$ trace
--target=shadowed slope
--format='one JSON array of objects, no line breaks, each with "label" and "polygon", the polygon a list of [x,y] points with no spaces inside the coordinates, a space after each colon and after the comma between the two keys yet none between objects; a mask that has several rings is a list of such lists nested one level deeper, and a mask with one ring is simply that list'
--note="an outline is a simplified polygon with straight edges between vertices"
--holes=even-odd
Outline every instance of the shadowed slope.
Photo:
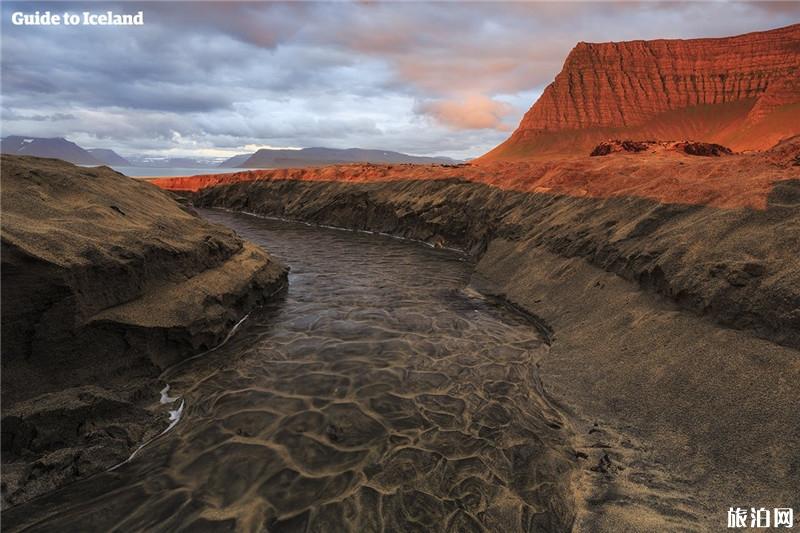
[{"label": "shadowed slope", "polygon": [[137,445],[165,427],[164,407],[158,405],[159,372],[168,366],[221,343],[233,326],[285,283],[286,269],[260,248],[238,237],[232,230],[202,220],[155,187],[105,168],[83,168],[58,160],[3,155],[2,160],[2,398],[3,506],[14,505],[75,480],[105,469],[125,459]]}]

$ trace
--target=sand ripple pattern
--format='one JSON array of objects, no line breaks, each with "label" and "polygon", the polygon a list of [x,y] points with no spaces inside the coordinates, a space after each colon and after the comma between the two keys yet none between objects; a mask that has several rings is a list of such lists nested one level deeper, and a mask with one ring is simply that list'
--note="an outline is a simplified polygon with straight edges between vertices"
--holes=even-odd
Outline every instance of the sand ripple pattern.
[{"label": "sand ripple pattern", "polygon": [[535,363],[547,350],[528,321],[465,290],[471,268],[456,254],[382,237],[286,224],[229,213],[207,212],[209,218],[233,226],[245,237],[263,245],[292,266],[287,297],[253,319],[226,347],[190,363],[171,379],[171,394],[180,394],[187,404],[180,424],[121,467],[11,511],[10,523],[43,531],[459,531],[567,531],[574,517],[569,487],[572,462],[562,419],[542,394]]}]

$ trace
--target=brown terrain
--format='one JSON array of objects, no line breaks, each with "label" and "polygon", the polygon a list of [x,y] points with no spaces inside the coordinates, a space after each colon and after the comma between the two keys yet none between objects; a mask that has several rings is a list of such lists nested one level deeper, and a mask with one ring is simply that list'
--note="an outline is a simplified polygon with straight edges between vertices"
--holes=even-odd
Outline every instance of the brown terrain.
[{"label": "brown terrain", "polygon": [[468,165],[344,165],[310,169],[284,169],[154,180],[154,184],[192,198],[196,205],[389,234],[464,250],[477,261],[471,284],[485,293],[497,295],[533,317],[551,342],[549,353],[537,363],[546,389],[570,417],[578,459],[573,484],[577,513],[575,531],[715,531],[723,528],[729,506],[800,507],[800,263],[800,84],[800,25],[730,38],[577,45],[560,73],[506,143]]},{"label": "brown terrain", "polygon": [[166,427],[166,409],[159,405],[160,372],[167,367],[218,345],[237,322],[284,285],[287,270],[260,248],[242,240],[230,229],[206,222],[151,185],[124,176],[105,167],[83,168],[59,160],[3,155],[2,160],[2,345],[2,462],[4,506],[20,503],[71,481],[101,471],[127,458],[136,446]]}]

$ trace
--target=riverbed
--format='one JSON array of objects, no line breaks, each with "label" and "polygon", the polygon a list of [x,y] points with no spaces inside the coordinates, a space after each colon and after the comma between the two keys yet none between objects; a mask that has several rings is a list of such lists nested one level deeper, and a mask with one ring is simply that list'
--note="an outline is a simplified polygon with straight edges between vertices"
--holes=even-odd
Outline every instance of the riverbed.
[{"label": "riverbed", "polygon": [[292,267],[285,297],[247,318],[224,346],[167,371],[161,378],[171,387],[161,397],[171,405],[174,426],[119,467],[7,511],[3,522],[10,530],[65,531],[379,531],[567,531],[575,516],[570,483],[574,457],[569,426],[545,395],[535,367],[548,352],[533,323],[515,311],[483,297],[468,287],[473,265],[457,252],[377,235],[309,226],[207,209],[201,215],[231,227]]}]

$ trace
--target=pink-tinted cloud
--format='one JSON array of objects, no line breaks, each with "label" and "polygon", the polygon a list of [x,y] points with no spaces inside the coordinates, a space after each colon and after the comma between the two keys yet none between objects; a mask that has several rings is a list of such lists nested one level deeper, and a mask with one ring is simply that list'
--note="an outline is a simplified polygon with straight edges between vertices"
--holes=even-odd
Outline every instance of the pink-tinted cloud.
[{"label": "pink-tinted cloud", "polygon": [[417,105],[416,112],[430,116],[442,124],[454,129],[463,130],[492,129],[502,131],[508,131],[512,126],[503,121],[513,113],[513,107],[506,103],[494,100],[482,95],[469,95],[465,97],[448,100],[439,100],[424,102]]}]

